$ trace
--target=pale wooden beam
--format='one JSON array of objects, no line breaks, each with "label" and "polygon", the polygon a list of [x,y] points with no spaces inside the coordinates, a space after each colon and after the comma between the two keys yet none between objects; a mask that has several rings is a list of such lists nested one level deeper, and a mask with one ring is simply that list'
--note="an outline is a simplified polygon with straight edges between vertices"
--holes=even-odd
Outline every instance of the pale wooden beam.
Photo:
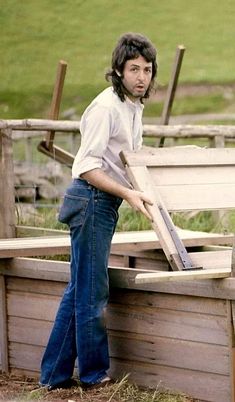
[{"label": "pale wooden beam", "polygon": [[210,279],[221,278],[225,278],[230,277],[231,273],[231,268],[216,268],[218,269],[198,270],[184,271],[164,272],[148,273],[140,274],[136,275],[135,282],[137,284],[153,283],[157,282],[166,281],[174,281],[191,280]]}]

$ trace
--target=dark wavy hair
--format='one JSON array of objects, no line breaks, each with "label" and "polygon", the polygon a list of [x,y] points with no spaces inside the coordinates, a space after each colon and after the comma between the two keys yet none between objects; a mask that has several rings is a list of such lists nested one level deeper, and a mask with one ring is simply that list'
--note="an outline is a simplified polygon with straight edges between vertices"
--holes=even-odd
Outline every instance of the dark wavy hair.
[{"label": "dark wavy hair", "polygon": [[[105,77],[107,81],[111,81],[113,86],[114,90],[123,102],[125,98],[126,91],[122,83],[122,76],[126,61],[137,58],[141,55],[148,62],[152,62],[152,76],[150,84],[145,94],[141,99],[141,103],[143,100],[143,98],[148,98],[152,89],[154,85],[154,80],[157,73],[157,63],[156,58],[157,52],[154,46],[149,39],[141,34],[137,33],[127,33],[122,35],[113,51],[112,56],[112,61],[111,70],[106,73]],[[121,76],[117,75],[117,70],[121,75]]]}]

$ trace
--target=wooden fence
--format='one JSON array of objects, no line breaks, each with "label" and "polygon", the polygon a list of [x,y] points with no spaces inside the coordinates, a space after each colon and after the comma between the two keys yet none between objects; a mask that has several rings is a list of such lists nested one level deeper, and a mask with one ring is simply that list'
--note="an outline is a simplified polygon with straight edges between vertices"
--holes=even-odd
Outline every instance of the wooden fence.
[{"label": "wooden fence", "polygon": [[[168,269],[168,264],[161,249],[153,239],[149,242],[137,241],[132,233],[132,241],[127,244],[123,239],[112,250],[109,269],[111,292],[110,302],[107,311],[107,324],[110,342],[111,374],[114,378],[120,378],[126,373],[130,373],[130,380],[142,386],[159,387],[184,392],[200,401],[217,402],[235,402],[234,387],[235,348],[234,327],[235,282],[233,277],[219,280],[186,281],[139,285],[135,283],[135,275],[142,272]],[[30,239],[32,243],[27,252],[23,253],[22,239],[17,239],[14,208],[14,178],[12,152],[12,132],[16,130],[79,132],[79,123],[64,121],[29,120],[0,121],[0,238],[12,240],[15,249],[9,255],[10,245],[0,256],[0,366],[3,371],[31,375],[38,377],[40,368],[40,361],[56,312],[62,292],[69,278],[69,263],[43,260],[30,257],[41,254],[50,255],[49,245],[39,252],[40,238]],[[233,138],[235,134],[235,126],[145,126],[145,132],[153,137],[172,136],[219,138]],[[53,253],[60,254],[69,248],[68,242],[54,246]],[[196,249],[203,247],[202,238],[198,238],[194,243]],[[227,238],[226,242],[231,245],[232,240]],[[209,238],[209,244],[213,244],[213,239]],[[4,244],[0,244],[0,251]],[[193,244],[187,243],[192,248]]]}]

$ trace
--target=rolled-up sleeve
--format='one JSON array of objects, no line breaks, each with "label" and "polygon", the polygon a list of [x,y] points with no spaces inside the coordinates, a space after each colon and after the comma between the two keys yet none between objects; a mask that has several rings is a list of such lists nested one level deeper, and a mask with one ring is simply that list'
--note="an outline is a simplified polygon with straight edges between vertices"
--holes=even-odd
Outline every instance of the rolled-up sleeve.
[{"label": "rolled-up sleeve", "polygon": [[103,156],[108,144],[112,128],[112,121],[110,113],[109,108],[99,104],[95,104],[88,108],[84,114],[81,121],[81,145],[77,154],[74,161],[72,169],[72,176],[77,179],[81,174],[96,168],[102,168],[103,161],[102,160]]}]

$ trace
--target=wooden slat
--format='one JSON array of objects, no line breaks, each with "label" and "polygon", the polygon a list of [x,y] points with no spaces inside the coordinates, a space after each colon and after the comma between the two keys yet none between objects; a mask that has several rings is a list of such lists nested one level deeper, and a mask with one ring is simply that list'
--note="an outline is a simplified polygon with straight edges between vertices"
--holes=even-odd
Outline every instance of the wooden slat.
[{"label": "wooden slat", "polygon": [[1,360],[0,360],[2,372],[8,373],[9,371],[8,348],[8,332],[7,319],[6,294],[6,290],[5,279],[3,275],[0,275],[0,354]]},{"label": "wooden slat", "polygon": [[[147,272],[143,269],[121,268],[109,267],[110,287],[123,288],[146,291],[165,293],[191,295],[202,297],[212,297],[216,299],[220,299],[235,300],[235,282],[234,278],[227,278],[219,281],[211,279],[206,280],[190,281],[166,282],[150,284],[140,285],[135,284],[135,280],[136,274]],[[70,276],[69,271],[69,262],[41,260],[30,258],[15,258],[13,259],[0,261],[0,269],[3,274],[12,277],[17,277],[37,279],[59,282],[68,282]]]},{"label": "wooden slat", "polygon": [[10,349],[9,356],[10,364],[11,368],[25,369],[29,371],[33,371],[38,372],[40,371],[40,365],[44,349],[43,347],[39,346],[26,345],[19,343],[20,344],[16,343],[12,342],[14,343],[10,343]]},{"label": "wooden slat", "polygon": [[114,308],[115,305],[128,306],[152,307],[154,310],[159,309],[172,310],[182,312],[190,312],[199,313],[204,315],[217,316],[227,316],[227,311],[228,309],[226,300],[220,300],[212,298],[203,298],[192,296],[177,295],[154,292],[144,292],[125,289],[119,289],[111,288],[109,302]]},{"label": "wooden slat", "polygon": [[28,319],[20,317],[13,317],[9,316],[9,330],[8,334],[9,338],[9,342],[13,342],[21,344],[40,346],[45,347],[47,344],[51,330],[53,325],[53,321],[46,321],[35,319],[31,319],[33,318]]},{"label": "wooden slat", "polygon": [[18,293],[10,292],[8,295],[8,315],[11,316],[21,317],[33,319],[35,318],[39,320],[42,319],[42,320],[53,321],[60,302],[60,297],[55,296],[30,294],[31,293],[24,292]]},{"label": "wooden slat", "polygon": [[[186,311],[177,311],[172,309],[162,308],[154,308],[147,306],[134,306],[122,305],[110,303],[106,312],[107,328],[113,331],[131,332],[137,334],[148,335],[178,340],[185,340],[226,346],[228,341],[227,336],[227,316],[219,316]],[[177,303],[177,297],[175,297],[175,303]]]},{"label": "wooden slat", "polygon": [[[182,255],[181,250],[183,250],[187,256],[187,254],[183,244],[175,229],[174,230],[174,237],[177,237],[177,242],[181,249],[179,250],[173,240],[171,233],[162,215],[160,208],[164,210],[164,214],[167,216],[173,227],[174,225],[159,192],[154,191],[154,187],[152,179],[147,167],[143,166],[144,167],[138,166],[140,167],[127,167],[128,175],[134,187],[135,188],[140,191],[144,191],[153,202],[153,206],[146,203],[146,208],[149,212],[152,218],[152,225],[158,237],[167,259],[173,270],[179,270],[183,269],[183,261],[181,255]],[[188,265],[192,266],[188,256]]]},{"label": "wooden slat", "polygon": [[[70,239],[68,234],[65,236],[50,236],[7,239],[0,239],[0,258],[19,257],[24,257],[45,255],[68,254],[70,251]],[[125,253],[125,251],[135,251],[157,249],[162,249],[158,238],[156,234],[152,229],[148,231],[124,232],[115,232],[112,242],[111,252],[114,253],[118,251]],[[206,245],[227,245],[233,243],[233,234],[229,234],[225,235],[221,234],[189,231],[176,228],[185,246],[190,247],[196,247]]]},{"label": "wooden slat", "polygon": [[163,186],[155,187],[155,192],[158,191],[163,200],[166,207],[169,211],[178,211],[197,210],[195,211],[204,210],[219,210],[234,209],[235,203],[235,183],[233,184],[207,184],[197,185],[191,184],[179,186],[171,186],[167,187]]},{"label": "wooden slat", "polygon": [[231,274],[231,268],[223,268],[225,269],[197,270],[194,271],[166,272],[151,273],[139,274],[137,275],[135,280],[137,284],[146,283],[152,283],[161,281],[194,280],[206,279],[221,278],[228,278]]},{"label": "wooden slat", "polygon": [[131,333],[125,332],[125,334],[117,331],[109,332],[110,346],[110,356],[117,357],[121,359],[125,359],[133,362],[133,366],[137,362],[155,363],[157,365],[172,367],[189,370],[196,370],[207,373],[212,373],[228,376],[229,374],[229,358],[226,346],[214,345],[207,343],[202,343],[194,341],[179,340],[146,335],[138,335]]},{"label": "wooden slat", "polygon": [[140,151],[132,152],[125,151],[121,152],[120,156],[124,164],[131,166],[206,166],[234,165],[235,155],[235,149],[231,148],[217,149],[213,148],[185,147],[181,147],[160,149],[151,147],[143,147]]},{"label": "wooden slat", "polygon": [[206,373],[198,371],[186,370],[147,363],[139,362],[134,363],[130,361],[112,357],[111,362],[111,368],[110,375],[115,378],[122,378],[124,373],[130,373],[130,381],[146,387],[156,388],[160,390],[169,389],[176,392],[183,392],[198,400],[202,401],[206,399],[211,402],[226,401],[230,401],[231,394],[230,391],[230,383],[229,376],[225,376],[212,373]]},{"label": "wooden slat", "polygon": [[190,184],[192,185],[213,184],[217,185],[222,184],[234,184],[235,180],[234,178],[235,172],[235,162],[234,165],[220,166],[207,166],[205,169],[205,166],[191,166],[190,168],[187,166],[162,166],[148,167],[155,185],[159,186],[182,185],[186,185]]}]

